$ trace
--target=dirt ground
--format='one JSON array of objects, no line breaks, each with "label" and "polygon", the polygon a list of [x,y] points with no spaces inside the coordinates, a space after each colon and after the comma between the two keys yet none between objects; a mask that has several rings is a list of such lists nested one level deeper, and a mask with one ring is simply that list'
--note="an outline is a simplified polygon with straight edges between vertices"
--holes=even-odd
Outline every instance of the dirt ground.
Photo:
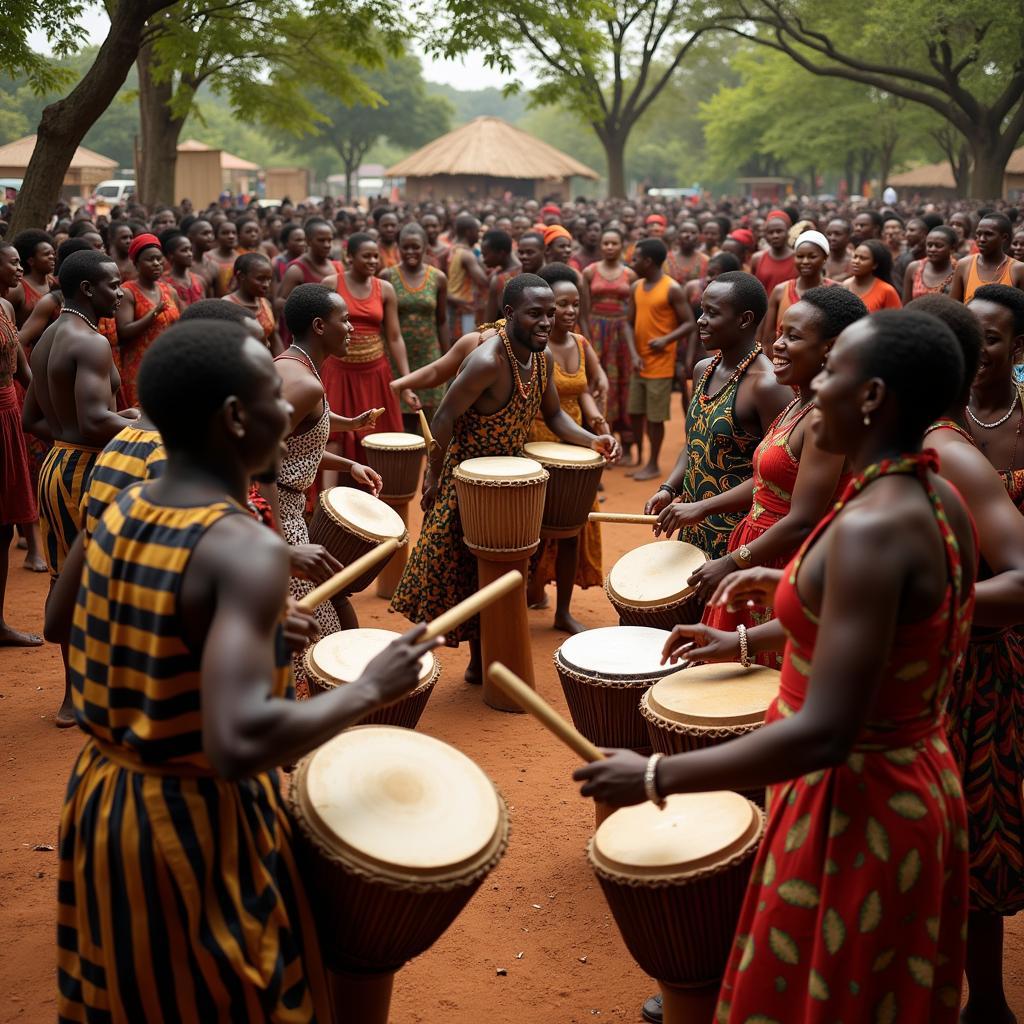
[{"label": "dirt ground", "polygon": [[[399,1024],[571,1024],[595,1021],[639,1021],[639,1004],[655,987],[628,955],[585,859],[584,848],[593,828],[593,806],[579,797],[570,777],[575,757],[527,716],[500,713],[483,706],[479,690],[462,683],[466,652],[442,649],[443,673],[418,728],[454,745],[476,760],[497,784],[512,809],[512,838],[508,853],[449,931],[432,949],[404,968],[396,980],[391,1020]],[[52,719],[61,695],[59,651],[49,645],[40,650],[0,650],[0,814],[0,931],[5,945],[0,961],[0,1022],[50,1022],[55,1016],[55,906],[57,822],[69,768],[83,741],[77,730],[55,731]],[[531,611],[530,622],[538,691],[563,713],[567,713],[551,658],[564,637],[551,629],[551,612]],[[7,617],[19,628],[40,629],[47,579],[20,570],[21,554],[13,551]],[[639,511],[656,484],[636,484],[617,468],[605,473],[605,511]],[[1008,922],[1006,971],[1011,1007],[1024,1016],[1024,921]],[[642,526],[604,526],[604,571],[625,551],[651,539]],[[572,611],[589,626],[613,625],[616,619],[602,589],[576,593]],[[369,591],[355,600],[361,624],[401,630],[403,622]],[[674,454],[681,443],[677,406],[665,450]]]}]

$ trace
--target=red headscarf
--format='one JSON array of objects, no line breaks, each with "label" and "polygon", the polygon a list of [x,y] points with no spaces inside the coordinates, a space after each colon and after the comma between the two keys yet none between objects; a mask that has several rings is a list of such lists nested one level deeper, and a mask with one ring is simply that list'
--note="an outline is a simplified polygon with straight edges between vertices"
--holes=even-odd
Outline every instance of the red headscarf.
[{"label": "red headscarf", "polygon": [[782,219],[788,227],[792,227],[792,222],[790,216],[784,211],[780,209],[775,209],[770,211],[765,219],[766,222],[772,219]]},{"label": "red headscarf", "polygon": [[551,225],[544,228],[544,241],[545,247],[550,246],[554,240],[560,237],[564,237],[571,240],[573,235],[562,225]]},{"label": "red headscarf", "polygon": [[137,255],[143,250],[150,247],[155,247],[161,250],[161,244],[159,240],[155,235],[148,233],[144,233],[135,237],[130,244],[128,254],[130,259],[134,262]]},{"label": "red headscarf", "polygon": [[663,226],[667,226],[668,222],[666,217],[660,214],[655,213],[647,216],[644,222],[648,224],[657,223]]}]

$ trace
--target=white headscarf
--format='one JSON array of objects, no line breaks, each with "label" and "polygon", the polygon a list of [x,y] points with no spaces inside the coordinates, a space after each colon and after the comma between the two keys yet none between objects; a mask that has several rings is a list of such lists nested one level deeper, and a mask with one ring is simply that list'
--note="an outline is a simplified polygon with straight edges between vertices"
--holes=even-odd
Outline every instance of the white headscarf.
[{"label": "white headscarf", "polygon": [[806,230],[798,236],[793,246],[795,251],[802,244],[806,242],[816,245],[821,248],[827,258],[830,252],[830,247],[827,238],[822,232],[815,230]]}]

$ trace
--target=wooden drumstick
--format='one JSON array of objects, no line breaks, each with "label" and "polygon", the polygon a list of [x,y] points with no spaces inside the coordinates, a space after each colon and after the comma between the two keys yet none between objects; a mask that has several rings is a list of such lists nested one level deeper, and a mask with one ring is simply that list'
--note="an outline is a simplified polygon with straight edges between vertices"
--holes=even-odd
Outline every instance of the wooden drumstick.
[{"label": "wooden drumstick", "polygon": [[490,679],[533,716],[546,728],[587,762],[591,762],[604,759],[605,755],[593,744],[560,715],[521,679],[500,662],[493,662],[487,669]]},{"label": "wooden drumstick", "polygon": [[655,515],[602,512],[590,512],[588,518],[590,522],[597,522],[644,525],[651,525],[657,522],[659,517]]},{"label": "wooden drumstick", "polygon": [[398,538],[390,538],[356,560],[302,598],[296,604],[305,611],[312,611],[319,605],[339,593],[375,564],[390,556],[402,546]]},{"label": "wooden drumstick", "polygon": [[523,575],[517,570],[512,570],[478,591],[429,623],[423,637],[417,642],[422,642],[442,636],[480,612],[484,608],[523,584]]},{"label": "wooden drumstick", "polygon": [[373,426],[376,422],[386,411],[386,408],[381,407],[370,409],[369,426]]},{"label": "wooden drumstick", "polygon": [[422,407],[418,412],[422,432],[428,448],[432,446],[435,443],[426,417]]}]

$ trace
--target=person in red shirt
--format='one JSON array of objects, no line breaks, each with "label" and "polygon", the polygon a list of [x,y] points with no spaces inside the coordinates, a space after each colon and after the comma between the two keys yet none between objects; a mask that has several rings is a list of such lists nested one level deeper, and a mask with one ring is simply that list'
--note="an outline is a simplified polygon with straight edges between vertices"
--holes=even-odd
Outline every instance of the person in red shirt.
[{"label": "person in red shirt", "polygon": [[751,262],[751,272],[763,285],[767,294],[771,295],[774,288],[778,285],[796,277],[796,268],[793,250],[788,243],[788,233],[791,226],[790,218],[781,209],[770,212],[765,224],[764,236],[769,248],[756,253]]}]

